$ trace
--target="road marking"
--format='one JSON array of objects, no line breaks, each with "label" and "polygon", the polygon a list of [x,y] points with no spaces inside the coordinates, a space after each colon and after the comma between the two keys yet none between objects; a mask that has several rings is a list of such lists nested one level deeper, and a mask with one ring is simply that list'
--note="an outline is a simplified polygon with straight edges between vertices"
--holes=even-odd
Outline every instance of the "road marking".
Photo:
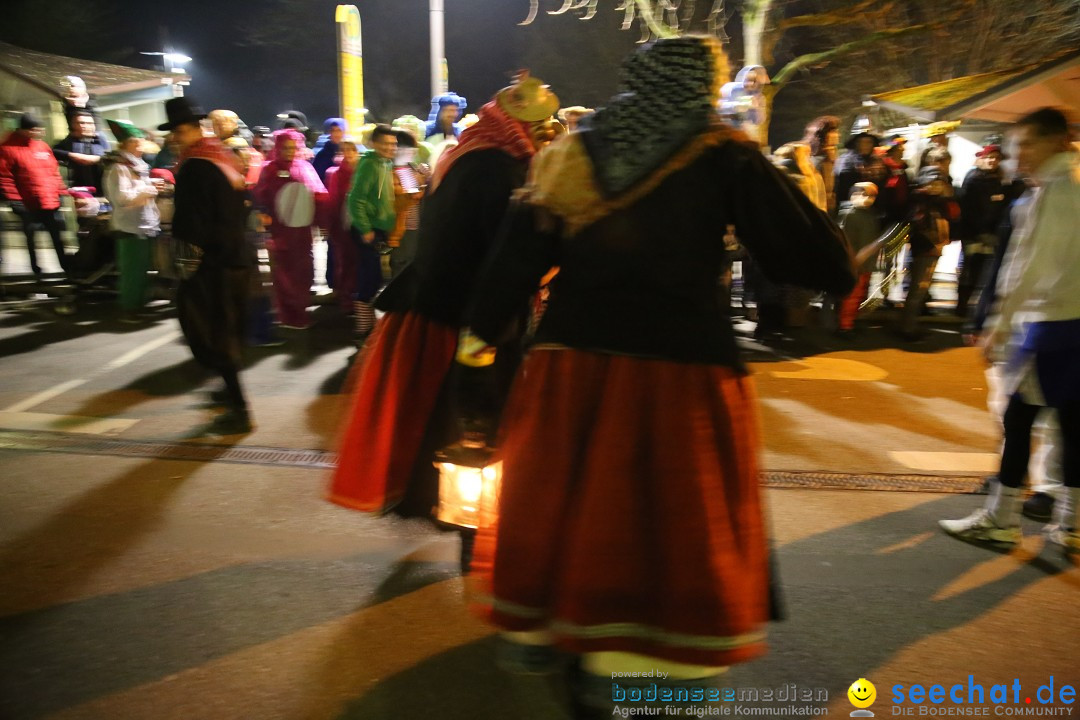
[{"label": "road marking", "polygon": [[784,379],[817,380],[829,380],[863,382],[881,381],[888,376],[888,372],[881,368],[864,362],[840,358],[811,357],[792,362],[803,367],[795,371],[769,371],[773,377]]},{"label": "road marking", "polygon": [[88,381],[85,379],[76,379],[62,383],[42,392],[36,394],[20,402],[0,410],[0,413],[19,413],[41,404],[59,395],[83,384]]},{"label": "road marking", "polygon": [[172,342],[180,337],[180,332],[174,330],[162,336],[137,347],[107,364],[101,372],[105,372],[117,369],[130,363],[156,349]]},{"label": "road marking", "polygon": [[137,423],[138,419],[112,418],[101,418],[26,412],[31,409],[86,383],[92,378],[120,368],[177,339],[180,335],[179,331],[174,330],[140,345],[116,358],[85,377],[65,381],[0,411],[0,427],[18,430],[46,430],[88,434],[115,434],[128,429]]},{"label": "road marking", "polygon": [[944,472],[966,472],[989,473],[999,469],[1000,461],[1000,455],[996,453],[955,452],[889,451],[889,456],[894,460],[907,467],[918,470]]},{"label": "road marking", "polygon": [[119,433],[135,425],[140,420],[119,418],[102,418],[68,415],[62,415],[41,413],[0,411],[0,425],[6,429],[63,432],[100,435]]}]

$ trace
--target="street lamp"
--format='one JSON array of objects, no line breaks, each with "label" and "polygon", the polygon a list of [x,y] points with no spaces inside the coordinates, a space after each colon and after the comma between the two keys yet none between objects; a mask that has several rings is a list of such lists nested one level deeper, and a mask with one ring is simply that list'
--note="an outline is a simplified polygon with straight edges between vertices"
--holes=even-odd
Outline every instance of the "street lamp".
[{"label": "street lamp", "polygon": [[155,51],[153,52],[140,52],[140,54],[151,56],[162,56],[164,63],[164,68],[172,73],[184,73],[187,71],[182,67],[176,67],[192,61],[191,57],[184,54],[171,51]]}]

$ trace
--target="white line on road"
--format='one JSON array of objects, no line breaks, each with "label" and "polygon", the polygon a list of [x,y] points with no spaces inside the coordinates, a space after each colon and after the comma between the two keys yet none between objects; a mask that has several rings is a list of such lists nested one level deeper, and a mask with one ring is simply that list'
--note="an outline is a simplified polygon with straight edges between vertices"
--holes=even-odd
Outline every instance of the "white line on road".
[{"label": "white line on road", "polygon": [[149,353],[156,349],[172,342],[180,336],[180,332],[174,330],[156,339],[143,344],[137,347],[112,361],[105,366],[101,372],[106,372],[117,369]]},{"label": "white line on road", "polygon": [[3,409],[0,412],[7,413],[19,413],[41,404],[59,395],[83,384],[88,381],[85,379],[75,379],[62,383],[32,396],[20,402]]},{"label": "white line on road", "polygon": [[118,369],[157,349],[177,339],[180,335],[180,331],[172,330],[164,335],[142,344],[106,364],[86,377],[69,380],[45,390],[0,411],[6,413],[20,413],[37,406],[89,381],[93,377]]}]

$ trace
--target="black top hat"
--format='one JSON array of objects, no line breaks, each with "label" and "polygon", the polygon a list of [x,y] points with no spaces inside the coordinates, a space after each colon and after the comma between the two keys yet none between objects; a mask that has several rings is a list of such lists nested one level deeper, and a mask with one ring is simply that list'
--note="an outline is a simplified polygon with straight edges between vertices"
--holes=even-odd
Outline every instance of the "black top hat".
[{"label": "black top hat", "polygon": [[170,131],[179,125],[190,123],[197,123],[208,116],[192,97],[178,97],[166,101],[165,106],[168,122],[158,126],[158,130],[165,131]]}]

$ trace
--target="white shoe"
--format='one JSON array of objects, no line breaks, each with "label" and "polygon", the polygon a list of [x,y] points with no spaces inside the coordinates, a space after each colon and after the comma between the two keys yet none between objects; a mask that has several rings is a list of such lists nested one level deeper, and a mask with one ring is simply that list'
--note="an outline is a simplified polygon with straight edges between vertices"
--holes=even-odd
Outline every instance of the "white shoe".
[{"label": "white shoe", "polygon": [[1065,555],[1080,554],[1080,533],[1057,524],[1048,524],[1043,529],[1043,533],[1047,541],[1061,547]]},{"label": "white shoe", "polygon": [[965,518],[956,520],[940,520],[939,525],[945,532],[955,537],[969,541],[988,543],[1003,547],[1012,547],[1019,543],[1023,537],[1019,526],[1000,527],[994,522],[989,511],[984,508],[980,508]]}]

